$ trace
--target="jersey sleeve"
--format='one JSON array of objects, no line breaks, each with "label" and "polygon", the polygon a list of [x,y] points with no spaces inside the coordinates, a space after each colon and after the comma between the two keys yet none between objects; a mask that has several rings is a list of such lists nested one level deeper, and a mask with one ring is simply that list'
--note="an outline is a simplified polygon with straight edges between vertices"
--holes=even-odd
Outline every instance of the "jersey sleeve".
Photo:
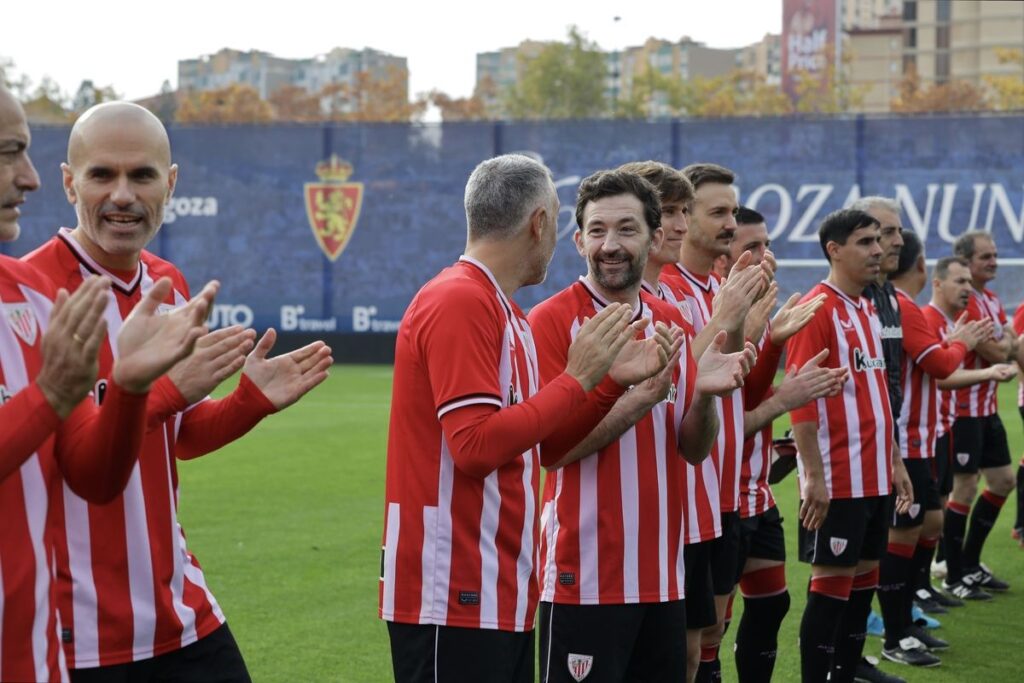
[{"label": "jersey sleeve", "polygon": [[499,385],[498,369],[502,351],[509,344],[504,337],[503,324],[494,305],[485,299],[488,294],[468,283],[458,283],[439,291],[419,302],[415,311],[417,337],[414,342],[419,349],[421,358],[425,365],[439,418],[451,410],[468,405],[482,403],[502,407],[502,389]]},{"label": "jersey sleeve", "polygon": [[[821,363],[822,367],[839,367],[839,361],[836,350],[831,338],[829,316],[832,310],[830,306],[821,306],[807,325],[788,340],[786,347],[787,367],[801,367],[823,349],[830,349],[829,356]],[[790,412],[793,425],[800,422],[816,422],[818,418],[817,401],[812,401]],[[817,291],[813,290],[802,300],[806,300]]]},{"label": "jersey sleeve", "polygon": [[217,450],[243,436],[265,417],[277,411],[275,406],[246,375],[242,374],[236,389],[222,399],[204,399],[183,414],[175,450],[176,458],[183,460],[195,458]]},{"label": "jersey sleeve", "polygon": [[0,406],[0,444],[4,444],[0,451],[0,482],[15,471],[56,431],[60,424],[60,418],[50,405],[42,391],[36,383],[32,382]]},{"label": "jersey sleeve", "polygon": [[967,348],[962,342],[956,341],[946,345],[928,324],[923,312],[909,299],[901,297],[900,304],[903,333],[902,343],[905,353],[928,374],[939,379],[945,379],[958,368],[966,356]]},{"label": "jersey sleeve", "polygon": [[1013,328],[1018,335],[1024,334],[1024,302],[1016,309],[1013,320]]}]

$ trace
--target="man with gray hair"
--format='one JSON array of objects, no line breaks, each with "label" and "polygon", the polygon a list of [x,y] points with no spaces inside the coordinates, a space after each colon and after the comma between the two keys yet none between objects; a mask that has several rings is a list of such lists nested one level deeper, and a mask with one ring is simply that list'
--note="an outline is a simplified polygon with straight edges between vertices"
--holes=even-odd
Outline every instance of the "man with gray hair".
[{"label": "man with gray hair", "polygon": [[659,373],[668,363],[673,341],[669,333],[641,341],[633,338],[651,322],[645,319],[632,322],[632,307],[614,303],[581,325],[568,351],[565,371],[539,388],[539,365],[529,324],[511,297],[519,288],[543,282],[555,246],[559,203],[549,169],[524,155],[504,155],[480,163],[470,176],[466,189],[467,241],[464,256],[422,287],[409,305],[398,331],[388,445],[379,615],[388,622],[395,681],[533,681],[534,669],[534,622],[538,601],[537,567],[540,448],[557,461],[593,429],[627,388]]}]

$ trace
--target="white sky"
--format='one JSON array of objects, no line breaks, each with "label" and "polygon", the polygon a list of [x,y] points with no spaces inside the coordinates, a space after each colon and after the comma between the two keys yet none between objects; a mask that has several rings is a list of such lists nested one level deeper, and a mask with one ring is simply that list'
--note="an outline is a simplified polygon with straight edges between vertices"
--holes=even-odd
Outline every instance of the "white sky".
[{"label": "white sky", "polygon": [[15,60],[14,75],[27,74],[36,85],[47,74],[71,95],[83,79],[91,79],[99,86],[113,85],[116,91],[130,99],[156,94],[165,78],[177,86],[177,60],[212,53],[221,48],[258,49],[286,58],[308,57],[338,47],[371,47],[409,58],[411,95],[437,88],[454,96],[469,96],[475,83],[475,53],[516,45],[524,39],[564,40],[569,25],[574,24],[605,50],[640,44],[650,36],[675,40],[686,34],[713,47],[738,47],[758,41],[765,33],[781,31],[781,0],[662,0],[639,2],[624,0],[427,0],[400,2],[393,0],[290,0],[262,2],[230,0],[177,0],[155,3],[138,0],[50,1],[10,0],[3,9],[0,56]]}]

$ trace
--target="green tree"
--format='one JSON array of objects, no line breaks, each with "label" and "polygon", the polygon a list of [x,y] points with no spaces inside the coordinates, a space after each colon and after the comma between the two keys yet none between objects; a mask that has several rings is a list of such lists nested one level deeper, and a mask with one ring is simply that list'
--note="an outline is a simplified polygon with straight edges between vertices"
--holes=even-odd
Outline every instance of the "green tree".
[{"label": "green tree", "polygon": [[568,42],[547,44],[534,59],[524,60],[521,79],[505,93],[505,107],[510,117],[524,119],[571,119],[601,117],[607,115],[609,108],[604,89],[607,70],[604,54],[596,44],[586,39],[576,26],[571,26],[568,33]]}]

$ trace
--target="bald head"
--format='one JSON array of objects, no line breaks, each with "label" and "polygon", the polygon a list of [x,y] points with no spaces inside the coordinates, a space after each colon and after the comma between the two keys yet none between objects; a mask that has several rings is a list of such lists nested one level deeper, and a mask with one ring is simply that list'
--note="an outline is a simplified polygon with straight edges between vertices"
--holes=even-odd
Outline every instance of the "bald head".
[{"label": "bald head", "polygon": [[78,225],[72,234],[100,264],[108,268],[130,270],[136,267],[142,251],[162,225],[164,204],[170,199],[176,182],[177,168],[172,164],[168,135],[162,123],[146,109],[133,103],[111,102],[91,107],[76,121],[69,138],[67,163],[62,165],[66,195],[77,211]]},{"label": "bald head", "polygon": [[126,134],[130,134],[153,145],[153,149],[161,155],[159,160],[169,166],[171,157],[169,139],[163,124],[155,115],[145,108],[134,103],[121,101],[101,103],[90,108],[79,117],[72,128],[68,145],[68,162],[73,166],[80,160],[94,138],[116,131]]}]

